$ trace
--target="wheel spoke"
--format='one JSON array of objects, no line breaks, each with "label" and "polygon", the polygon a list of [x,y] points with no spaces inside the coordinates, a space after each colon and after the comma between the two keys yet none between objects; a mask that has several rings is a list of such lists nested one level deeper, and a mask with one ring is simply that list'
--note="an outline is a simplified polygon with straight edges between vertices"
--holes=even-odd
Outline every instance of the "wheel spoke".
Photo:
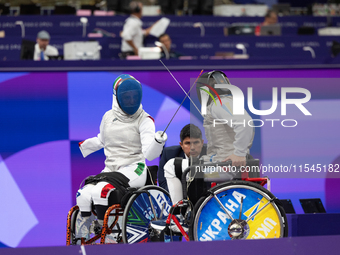
[{"label": "wheel spoke", "polygon": [[258,214],[265,208],[274,201],[272,200],[269,201],[259,210],[254,214],[252,216],[248,217],[249,218],[245,221],[247,222],[253,218]]},{"label": "wheel spoke", "polygon": [[[234,183],[226,184],[212,190],[209,195],[202,197],[197,204],[198,207],[194,217],[192,238],[196,241],[224,240],[241,239],[249,239],[254,236],[260,238],[273,238],[286,236],[286,227],[284,219],[285,215],[276,204],[275,196],[263,188],[241,181],[235,181]],[[259,224],[268,224],[270,231],[263,233],[258,231],[266,231],[260,229]],[[220,222],[224,223],[223,228]]]},{"label": "wheel spoke", "polygon": [[[150,223],[154,220],[158,220],[158,214],[162,217],[164,214],[163,210],[168,207],[168,203],[171,207],[171,201],[168,193],[164,190],[156,186],[152,187],[145,186],[139,190],[143,191],[138,196],[134,195],[130,198],[125,208],[123,216],[122,237],[124,243],[151,242],[149,230]],[[159,211],[161,208],[161,212]]]},{"label": "wheel spoke", "polygon": [[221,207],[226,213],[231,220],[234,220],[232,216],[229,212],[224,206],[221,202],[216,195],[215,193],[214,196],[214,197],[217,201]]},{"label": "wheel spoke", "polygon": [[151,195],[149,192],[148,195],[149,199],[153,214],[154,214],[154,219],[157,219],[157,217],[155,209],[152,201]]},{"label": "wheel spoke", "polygon": [[239,216],[239,220],[241,220],[242,213],[243,203],[243,197],[241,197],[240,211]]},{"label": "wheel spoke", "polygon": [[163,215],[163,211],[165,207],[165,201],[162,205],[160,216],[159,218],[156,218],[156,220],[161,219]]}]

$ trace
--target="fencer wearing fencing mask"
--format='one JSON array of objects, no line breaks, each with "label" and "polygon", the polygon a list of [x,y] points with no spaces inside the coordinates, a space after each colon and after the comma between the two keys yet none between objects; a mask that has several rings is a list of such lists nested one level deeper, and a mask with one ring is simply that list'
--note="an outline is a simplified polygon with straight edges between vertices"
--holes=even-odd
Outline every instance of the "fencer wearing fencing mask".
[{"label": "fencer wearing fencing mask", "polygon": [[203,157],[205,162],[219,162],[228,160],[232,160],[234,166],[234,160],[239,165],[245,164],[245,158],[252,144],[254,136],[254,128],[249,125],[249,120],[252,125],[252,119],[245,110],[243,115],[233,115],[233,96],[230,89],[229,90],[231,84],[225,74],[220,71],[213,71],[211,72],[203,73],[197,81],[196,89],[199,100],[201,104],[201,112],[204,117],[204,121],[203,125],[205,130],[205,134],[208,142],[207,147],[207,155]]},{"label": "fencer wearing fencing mask", "polygon": [[[146,159],[150,161],[158,157],[161,153],[167,137],[165,133],[161,131],[155,133],[155,126],[153,118],[143,110],[141,103],[142,97],[142,85],[133,77],[127,74],[123,74],[118,76],[113,85],[113,98],[112,109],[105,112],[100,124],[100,131],[97,136],[89,138],[79,143],[80,149],[84,157],[103,148],[106,157],[105,162],[105,166],[101,173],[102,180],[95,184],[91,183],[78,190],[77,197],[77,204],[81,212],[82,219],[77,223],[80,227],[76,238],[89,237],[89,229],[91,222],[91,201],[96,206],[99,225],[103,225],[104,214],[109,205],[109,197],[108,193],[115,189],[110,180],[105,178],[117,172],[122,174],[127,178],[129,186],[137,188],[144,186],[147,178]],[[111,189],[108,185],[111,184]]]},{"label": "fencer wearing fencing mask", "polygon": [[87,139],[81,144],[80,148],[84,157],[104,147],[104,152],[106,156],[104,172],[115,171],[124,166],[140,162],[145,162],[145,159],[151,160],[159,156],[162,150],[164,143],[167,139],[166,134],[161,137],[158,135],[161,131],[155,133],[155,125],[152,117],[143,110],[141,102],[142,100],[142,86],[140,82],[130,75],[126,74],[122,74],[115,79],[113,86],[113,95],[112,110],[107,111],[103,117],[100,126],[100,132],[97,137]]},{"label": "fencer wearing fencing mask", "polygon": [[125,113],[129,115],[131,115],[135,114],[140,107],[141,106],[142,96],[142,87],[140,83],[130,75],[120,75],[116,80],[114,84],[114,88],[113,92],[116,97],[119,106],[121,110]]}]

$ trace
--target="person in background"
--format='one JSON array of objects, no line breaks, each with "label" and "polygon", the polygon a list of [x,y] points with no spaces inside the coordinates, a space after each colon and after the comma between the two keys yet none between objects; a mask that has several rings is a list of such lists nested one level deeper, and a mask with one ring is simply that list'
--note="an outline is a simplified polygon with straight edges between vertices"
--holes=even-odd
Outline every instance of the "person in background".
[{"label": "person in background", "polygon": [[168,191],[167,181],[164,175],[164,166],[169,160],[174,158],[179,157],[186,159],[188,159],[190,156],[198,158],[206,154],[206,147],[203,143],[202,134],[201,130],[193,124],[188,124],[183,127],[180,133],[180,140],[179,145],[172,146],[164,148],[161,157],[159,164],[158,173],[158,180],[159,186],[163,188]]},{"label": "person in background", "polygon": [[43,30],[37,34],[36,45],[35,43],[34,54],[33,59],[36,61],[42,60],[41,61],[49,60],[49,57],[52,56],[58,56],[59,54],[58,49],[53,46],[49,45],[50,39],[50,35],[47,31]]},{"label": "person in background", "polygon": [[261,34],[261,27],[263,26],[274,25],[278,23],[278,17],[276,12],[272,10],[269,10],[265,16],[264,22],[255,27],[255,34],[256,36],[260,36]]},{"label": "person in background", "polygon": [[122,40],[121,47],[121,58],[125,59],[128,56],[134,55],[138,55],[138,49],[143,46],[143,42],[144,36],[146,36],[150,33],[151,27],[144,30],[143,31],[142,26],[143,22],[141,20],[142,14],[142,10],[143,6],[141,2],[132,1],[129,6],[131,15],[125,21],[124,27],[121,33]]},{"label": "person in background", "polygon": [[[183,55],[173,50],[172,49],[172,41],[169,35],[165,33],[161,35],[160,35],[158,39],[160,43],[161,42],[164,45],[166,49],[169,54],[169,58],[177,58]],[[166,58],[166,52],[165,54],[163,47],[162,49],[161,58]]]}]

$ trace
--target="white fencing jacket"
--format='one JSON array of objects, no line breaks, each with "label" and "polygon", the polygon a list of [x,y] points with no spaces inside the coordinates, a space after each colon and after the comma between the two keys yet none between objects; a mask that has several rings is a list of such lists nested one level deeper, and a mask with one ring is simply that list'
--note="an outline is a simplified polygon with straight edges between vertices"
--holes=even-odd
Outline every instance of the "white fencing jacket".
[{"label": "white fencing jacket", "polygon": [[132,115],[125,114],[119,107],[115,96],[113,96],[113,109],[106,112],[103,117],[100,126],[100,132],[97,136],[86,140],[80,144],[80,149],[84,157],[100,149],[104,148],[104,153],[106,157],[104,172],[115,171],[124,166],[137,163],[145,163],[145,159],[150,161],[156,158],[161,154],[164,144],[165,143],[160,143],[155,140],[155,126],[152,117],[143,110],[141,105],[137,112]]}]

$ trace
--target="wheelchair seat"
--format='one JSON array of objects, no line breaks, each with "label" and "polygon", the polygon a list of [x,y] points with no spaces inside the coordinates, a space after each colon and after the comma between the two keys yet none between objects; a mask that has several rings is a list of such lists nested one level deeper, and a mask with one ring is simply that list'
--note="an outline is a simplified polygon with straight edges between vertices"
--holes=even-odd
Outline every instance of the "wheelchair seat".
[{"label": "wheelchair seat", "polygon": [[[90,233],[90,237],[85,241],[83,237],[80,244],[94,244],[99,242],[101,244],[112,243],[112,236],[116,235],[116,242],[132,243],[143,242],[150,242],[152,237],[149,232],[150,222],[168,215],[169,211],[172,206],[170,196],[167,191],[155,185],[147,185],[157,183],[157,174],[158,166],[150,166],[147,175],[146,186],[138,189],[130,187],[126,189],[125,195],[121,192],[116,192],[114,196],[109,195],[109,203],[110,207],[106,210],[104,218],[103,226],[100,233]],[[81,217],[78,206],[74,206],[69,210],[67,221],[67,245],[73,245],[77,244],[76,234],[77,228],[77,217]],[[92,214],[95,219],[96,212],[92,209]],[[112,201],[120,201],[119,205]]]}]

